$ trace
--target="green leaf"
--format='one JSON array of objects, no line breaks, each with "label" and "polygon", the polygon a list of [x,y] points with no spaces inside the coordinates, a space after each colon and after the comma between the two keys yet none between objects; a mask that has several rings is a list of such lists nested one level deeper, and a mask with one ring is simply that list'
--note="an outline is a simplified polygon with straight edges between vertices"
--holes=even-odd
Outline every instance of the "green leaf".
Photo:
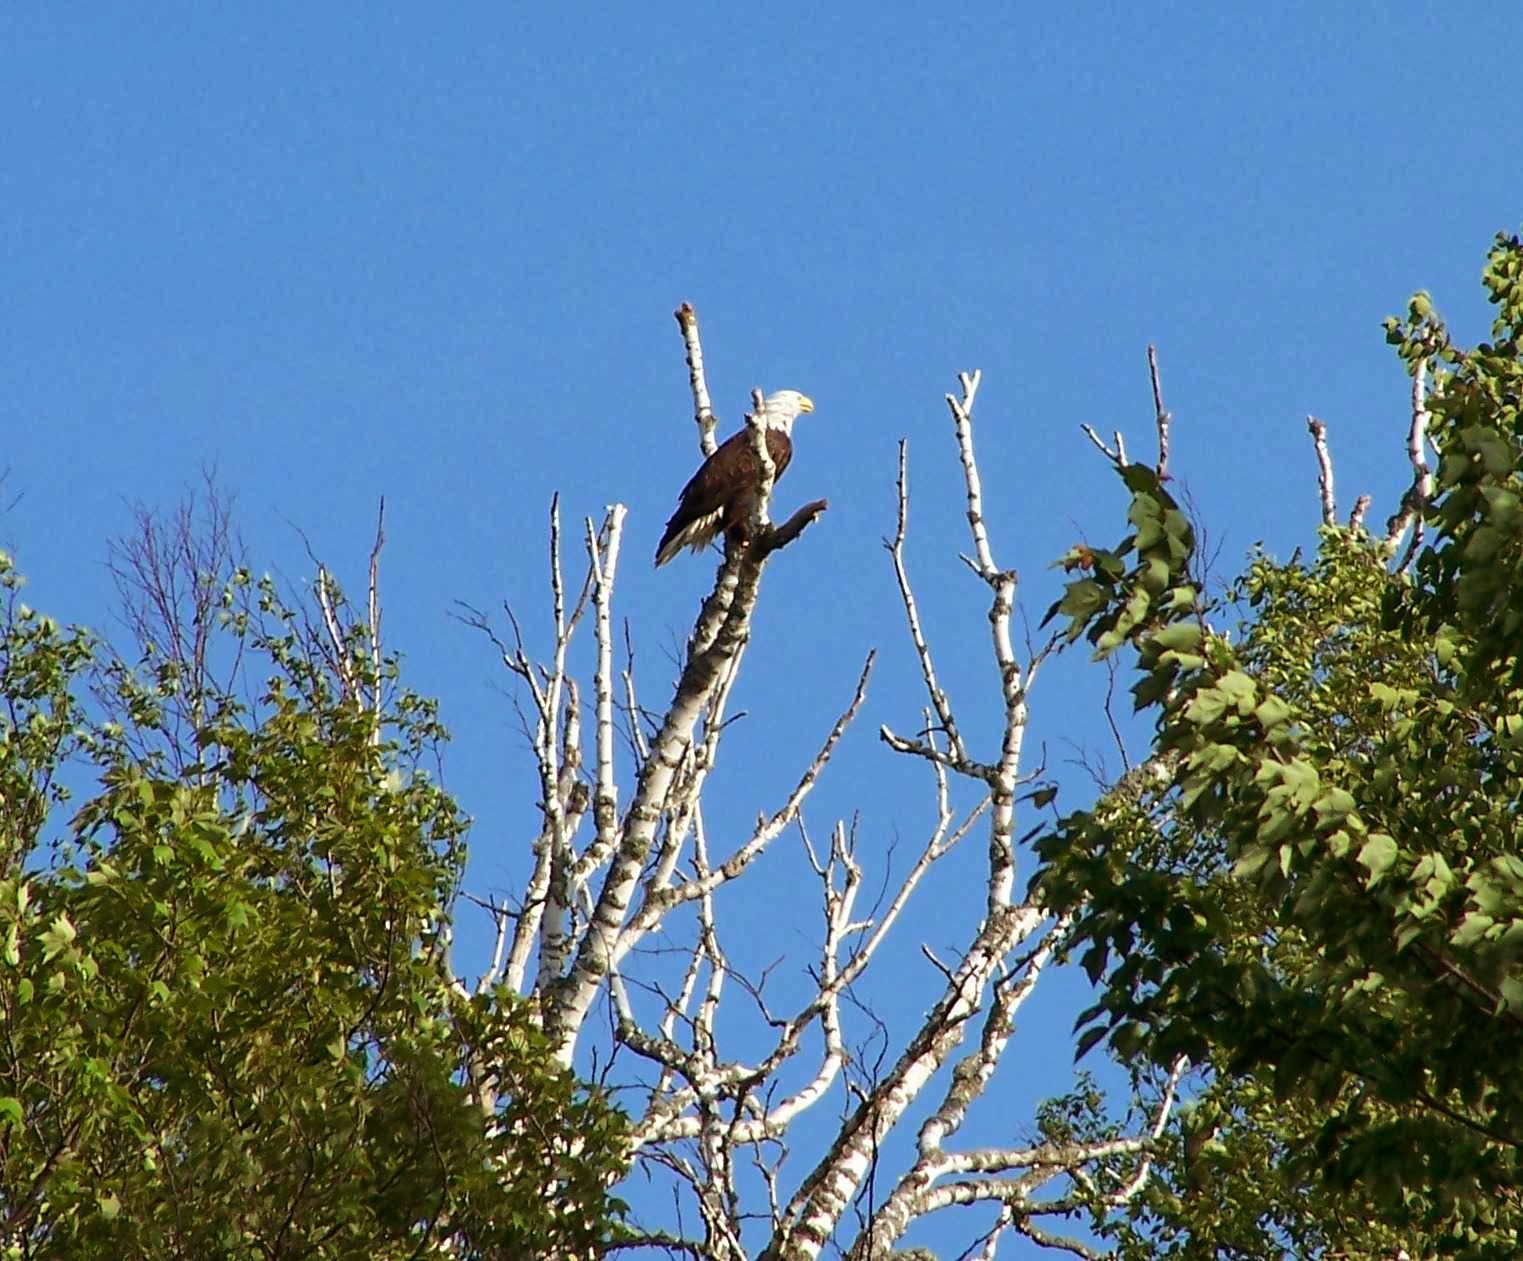
[{"label": "green leaf", "polygon": [[1233,866],[1232,871],[1233,876],[1239,878],[1248,878],[1258,873],[1275,856],[1275,851],[1265,846],[1255,846],[1246,849],[1239,856]]},{"label": "green leaf", "polygon": [[[1161,492],[1159,480],[1156,472],[1152,467],[1138,463],[1131,463],[1120,469],[1120,475],[1125,485],[1144,503],[1155,500]],[[1138,500],[1134,500],[1133,511],[1135,511]]]},{"label": "green leaf", "polygon": [[1269,696],[1254,709],[1254,716],[1264,730],[1269,731],[1287,722],[1295,711],[1286,701],[1274,696]]},{"label": "green leaf", "polygon": [[1479,911],[1470,911],[1463,917],[1458,928],[1451,939],[1455,948],[1466,948],[1472,946],[1482,939],[1495,922],[1491,916]]},{"label": "green leaf", "polygon": [[1373,886],[1388,872],[1398,856],[1399,850],[1394,839],[1382,833],[1372,833],[1358,854],[1357,860],[1368,872],[1366,887]]},{"label": "green leaf", "polygon": [[1206,726],[1218,720],[1226,710],[1230,700],[1228,695],[1216,687],[1207,687],[1197,692],[1184,710],[1184,716],[1187,721],[1199,726]]},{"label": "green leaf", "polygon": [[1150,636],[1149,643],[1158,649],[1166,651],[1193,652],[1198,650],[1203,640],[1203,630],[1197,622],[1177,622],[1162,628]]},{"label": "green leaf", "polygon": [[1104,1039],[1107,1031],[1106,1027],[1102,1025],[1090,1027],[1079,1036],[1074,1057],[1076,1061],[1083,1058],[1097,1043]]},{"label": "green leaf", "polygon": [[67,915],[60,913],[53,920],[50,926],[41,936],[43,948],[43,961],[50,961],[67,949],[74,941],[77,935],[74,927]]},{"label": "green leaf", "polygon": [[1249,675],[1239,670],[1229,670],[1216,681],[1216,689],[1244,715],[1251,713],[1257,702],[1258,686],[1255,680]]},{"label": "green leaf", "polygon": [[1523,976],[1513,975],[1507,975],[1501,981],[1499,987],[1502,1001],[1499,1007],[1499,1012],[1515,1012],[1523,1009]]},{"label": "green leaf", "polygon": [[1092,579],[1084,578],[1066,584],[1064,595],[1048,614],[1049,619],[1055,613],[1061,613],[1076,621],[1084,621],[1106,603],[1107,593],[1101,585]]}]

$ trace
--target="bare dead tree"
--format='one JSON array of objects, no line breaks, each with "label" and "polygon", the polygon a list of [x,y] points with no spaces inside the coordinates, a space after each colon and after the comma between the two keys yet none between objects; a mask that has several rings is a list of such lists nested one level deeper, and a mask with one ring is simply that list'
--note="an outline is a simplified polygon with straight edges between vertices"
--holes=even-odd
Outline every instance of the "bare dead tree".
[{"label": "bare dead tree", "polygon": [[[496,928],[489,966],[462,993],[505,985],[530,999],[562,1063],[590,1050],[631,1113],[630,1161],[670,1190],[675,1216],[618,1247],[715,1261],[798,1261],[827,1251],[863,1260],[891,1257],[916,1221],[963,1205],[998,1205],[997,1225],[978,1227],[984,1256],[1006,1235],[1024,1234],[1085,1257],[1093,1250],[1061,1224],[1086,1204],[1122,1207],[1146,1185],[1155,1145],[1172,1112],[1181,1066],[1157,1091],[1150,1114],[1125,1135],[1094,1142],[1047,1138],[1032,1124],[1029,1140],[995,1148],[958,1142],[1010,1045],[1017,1017],[1058,950],[1064,930],[1018,889],[1019,809],[1032,777],[1021,768],[1030,693],[1052,644],[1016,650],[1017,572],[997,563],[974,444],[975,371],[945,399],[965,489],[970,549],[962,559],[989,591],[991,679],[1003,713],[999,739],[985,752],[974,748],[937,673],[907,566],[908,454],[901,447],[897,525],[888,548],[928,705],[912,733],[881,729],[888,750],[924,768],[932,815],[907,871],[889,880],[882,847],[860,845],[857,826],[841,819],[816,841],[805,823],[805,803],[862,707],[876,658],[870,652],[835,721],[802,758],[793,787],[757,813],[749,831],[725,844],[707,826],[703,796],[720,753],[766,565],[825,510],[820,500],[771,526],[772,466],[754,423],[762,482],[749,544],[729,549],[691,630],[667,706],[649,717],[638,701],[632,663],[617,666],[613,609],[626,517],[622,504],[582,523],[577,579],[569,581],[559,501],[551,505],[546,647],[537,657],[511,608],[502,632],[474,613],[523,691],[539,796],[528,874],[514,902],[484,901]],[[985,839],[984,886],[967,904],[956,955],[945,963],[923,946],[935,990],[916,1027],[890,1030],[857,1003],[857,991],[905,927],[906,911],[934,866],[975,833]],[[765,976],[747,971],[725,929],[725,909],[762,855],[796,831],[820,916],[803,996],[774,1010]],[[714,421],[695,312],[678,309],[701,451],[713,450]],[[496,1098],[490,1064],[471,1065],[471,1080],[484,1108]],[[1154,360],[1153,385],[1163,470],[1169,432]],[[590,635],[590,681],[574,677],[577,633]],[[888,1041],[873,1063],[860,1050],[873,1037]],[[914,1114],[919,1130],[884,1154]],[[836,1117],[826,1138],[813,1118]],[[882,888],[875,906],[863,890]]]},{"label": "bare dead tree", "polygon": [[199,487],[190,489],[171,513],[163,513],[139,503],[131,505],[132,523],[127,531],[108,543],[107,563],[118,597],[117,614],[146,670],[156,678],[156,697],[167,716],[164,751],[178,763],[194,744],[184,736],[202,726],[208,697],[227,690],[238,675],[239,659],[217,660],[213,647],[220,642],[216,633],[227,585],[242,558],[243,548],[233,524],[234,497],[219,483],[213,470],[205,469]]},{"label": "bare dead tree", "polygon": [[[995,1146],[965,1139],[970,1116],[1000,1107],[990,1088],[1011,1047],[1019,1016],[1061,948],[1065,930],[1017,885],[1022,805],[1040,793],[1023,761],[1031,695],[1055,641],[1017,648],[1018,573],[997,558],[973,434],[981,374],[970,372],[944,400],[961,474],[969,545],[960,559],[988,592],[990,689],[1001,714],[996,738],[978,748],[939,673],[909,570],[909,448],[900,444],[895,529],[885,543],[926,702],[909,726],[879,728],[885,748],[925,774],[929,821],[899,874],[847,819],[811,836],[804,807],[863,706],[877,657],[871,651],[785,793],[762,806],[741,836],[717,836],[706,820],[705,793],[720,756],[766,567],[826,510],[817,500],[772,525],[775,472],[759,425],[760,389],[747,423],[760,477],[746,543],[729,548],[689,633],[665,709],[646,708],[629,649],[619,663],[615,606],[627,512],[616,503],[567,541],[558,499],[550,507],[546,647],[538,654],[510,608],[504,632],[473,612],[523,693],[538,796],[527,875],[513,900],[477,899],[496,929],[488,966],[458,989],[465,999],[504,986],[528,999],[562,1064],[586,1051],[630,1112],[629,1161],[670,1193],[676,1224],[654,1223],[620,1242],[618,1249],[719,1261],[808,1261],[827,1252],[859,1261],[914,1257],[899,1245],[921,1220],[983,1205],[967,1256],[994,1257],[1002,1240],[1019,1236],[1080,1258],[1105,1255],[1067,1224],[1086,1214],[1123,1211],[1145,1191],[1188,1066],[1177,1062],[1124,1125],[1094,1140],[1003,1121],[1016,1140]],[[225,584],[238,559],[229,501],[211,478],[168,519],[137,508],[133,530],[113,544],[109,559],[127,628],[150,662],[175,681],[163,694],[188,728],[202,722],[200,699],[224,687],[209,645]],[[795,834],[819,918],[811,959],[795,969],[803,990],[781,1005],[726,931],[725,909],[781,838]],[[908,912],[935,866],[975,834],[983,839],[982,880],[957,922],[937,926],[957,946],[946,961],[920,942],[931,990],[920,1017],[891,1028],[860,997],[912,920]],[[384,518],[378,517],[363,607],[350,608],[320,565],[303,642],[346,701],[379,716],[384,705],[379,577]],[[1408,449],[1414,480],[1384,539],[1392,559],[1410,528],[1409,564],[1433,478],[1426,459],[1427,385],[1422,362],[1414,374]],[[701,452],[712,453],[716,424],[695,311],[678,309]],[[1323,522],[1338,522],[1327,425],[1310,417]],[[1156,352],[1148,348],[1159,476],[1168,473],[1172,416],[1164,405]],[[489,1060],[464,1065],[478,1106],[493,1113],[501,1086]],[[1131,768],[1108,791],[1126,796],[1169,777],[1170,766],[1156,759]],[[1108,441],[1086,424],[1086,436],[1116,466],[1131,461],[1120,430]],[[576,648],[590,637],[590,677],[578,677]],[[1369,497],[1360,497],[1348,527],[1362,530]]]}]

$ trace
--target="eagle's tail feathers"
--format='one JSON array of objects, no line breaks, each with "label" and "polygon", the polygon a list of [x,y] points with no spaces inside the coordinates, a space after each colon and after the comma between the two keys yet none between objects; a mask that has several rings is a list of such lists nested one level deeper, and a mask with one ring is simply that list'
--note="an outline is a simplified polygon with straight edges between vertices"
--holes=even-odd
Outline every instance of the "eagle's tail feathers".
[{"label": "eagle's tail feathers", "polygon": [[655,559],[656,568],[666,564],[680,553],[685,547],[699,553],[718,535],[725,511],[721,508],[692,520],[674,530],[670,524],[659,545]]}]

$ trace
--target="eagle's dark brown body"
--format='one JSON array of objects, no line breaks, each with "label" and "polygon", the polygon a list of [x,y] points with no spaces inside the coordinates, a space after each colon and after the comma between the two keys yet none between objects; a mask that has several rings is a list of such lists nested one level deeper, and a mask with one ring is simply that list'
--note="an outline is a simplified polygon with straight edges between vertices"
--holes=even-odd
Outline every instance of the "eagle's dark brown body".
[{"label": "eagle's dark brown body", "polygon": [[[749,429],[743,428],[725,440],[706,460],[682,490],[677,508],[666,525],[656,552],[656,566],[663,565],[687,546],[699,551],[722,533],[731,544],[743,541],[760,482],[760,470]],[[770,426],[764,432],[776,479],[781,477],[792,458],[792,441],[784,429]]]}]

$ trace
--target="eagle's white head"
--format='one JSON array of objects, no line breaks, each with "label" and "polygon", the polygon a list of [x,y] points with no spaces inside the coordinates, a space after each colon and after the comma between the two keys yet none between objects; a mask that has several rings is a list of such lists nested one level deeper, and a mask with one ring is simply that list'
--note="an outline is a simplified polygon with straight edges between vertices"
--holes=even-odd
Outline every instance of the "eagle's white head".
[{"label": "eagle's white head", "polygon": [[791,429],[794,422],[800,415],[814,410],[814,403],[808,396],[797,390],[786,389],[775,392],[765,398],[763,405],[762,423],[767,427],[778,429],[791,436]]}]

